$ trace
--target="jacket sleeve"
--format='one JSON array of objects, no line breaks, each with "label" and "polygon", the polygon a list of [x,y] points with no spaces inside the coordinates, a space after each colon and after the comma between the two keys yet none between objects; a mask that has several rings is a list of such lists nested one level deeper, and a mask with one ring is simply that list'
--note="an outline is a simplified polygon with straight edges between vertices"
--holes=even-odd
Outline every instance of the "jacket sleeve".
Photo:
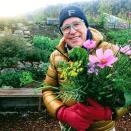
[{"label": "jacket sleeve", "polygon": [[52,53],[50,57],[50,65],[49,65],[45,80],[44,81],[44,89],[42,90],[43,100],[44,104],[49,112],[53,117],[56,117],[56,114],[58,110],[61,106],[63,106],[62,100],[61,102],[59,99],[58,99],[56,94],[54,90],[53,92],[53,88],[49,87],[50,86],[58,87],[58,75],[55,65],[55,54]]},{"label": "jacket sleeve", "polygon": [[57,97],[53,91],[47,91],[47,90],[42,93],[43,94],[43,98],[44,104],[46,107],[48,111],[52,116],[56,118],[56,114],[59,109],[59,108],[63,106],[63,104],[60,100],[55,97]]}]

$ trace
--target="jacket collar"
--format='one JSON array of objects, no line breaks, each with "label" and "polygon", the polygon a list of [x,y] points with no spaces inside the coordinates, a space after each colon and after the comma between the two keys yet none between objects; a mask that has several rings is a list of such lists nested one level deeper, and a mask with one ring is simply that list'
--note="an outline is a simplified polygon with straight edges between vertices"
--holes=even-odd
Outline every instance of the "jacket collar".
[{"label": "jacket collar", "polygon": [[59,43],[56,47],[56,51],[57,50],[64,56],[69,60],[69,59],[67,51],[66,43],[64,39],[65,38],[62,38]]}]

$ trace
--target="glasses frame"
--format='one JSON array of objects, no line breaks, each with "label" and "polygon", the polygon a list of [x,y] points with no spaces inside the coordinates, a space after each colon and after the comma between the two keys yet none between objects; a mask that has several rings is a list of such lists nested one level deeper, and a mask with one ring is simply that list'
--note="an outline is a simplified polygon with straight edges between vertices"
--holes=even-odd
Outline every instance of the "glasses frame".
[{"label": "glasses frame", "polygon": [[[77,29],[74,25],[74,24],[78,24],[76,23],[83,25],[81,24],[85,24],[84,21],[85,20],[81,20],[79,21],[75,21],[70,24],[67,24],[62,27],[60,27],[62,33],[65,34],[69,34],[72,28],[75,30],[77,30],[82,29],[80,28]],[[62,31],[65,30],[63,29],[67,27],[69,27],[69,31],[67,32]]]}]

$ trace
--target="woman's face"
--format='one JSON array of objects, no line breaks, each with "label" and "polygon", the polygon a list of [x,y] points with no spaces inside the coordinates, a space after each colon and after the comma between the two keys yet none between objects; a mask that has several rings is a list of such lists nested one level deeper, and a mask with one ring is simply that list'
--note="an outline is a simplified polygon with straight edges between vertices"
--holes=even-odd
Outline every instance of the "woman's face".
[{"label": "woman's face", "polygon": [[86,40],[86,38],[87,28],[85,24],[80,18],[76,17],[72,17],[70,18],[69,18],[64,21],[62,26],[61,29],[63,33],[63,36],[65,40],[69,47],[70,46],[72,48],[76,47],[77,46],[82,46],[82,45]]}]

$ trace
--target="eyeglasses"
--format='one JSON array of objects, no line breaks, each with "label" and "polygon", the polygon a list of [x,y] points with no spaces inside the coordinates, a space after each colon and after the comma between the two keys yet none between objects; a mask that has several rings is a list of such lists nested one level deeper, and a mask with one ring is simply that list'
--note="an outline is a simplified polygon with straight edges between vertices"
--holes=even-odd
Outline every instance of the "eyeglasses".
[{"label": "eyeglasses", "polygon": [[63,34],[69,34],[71,30],[72,27],[74,30],[79,30],[84,23],[84,21],[82,19],[81,21],[77,21],[70,23],[72,24],[67,24],[61,27],[61,30]]}]

